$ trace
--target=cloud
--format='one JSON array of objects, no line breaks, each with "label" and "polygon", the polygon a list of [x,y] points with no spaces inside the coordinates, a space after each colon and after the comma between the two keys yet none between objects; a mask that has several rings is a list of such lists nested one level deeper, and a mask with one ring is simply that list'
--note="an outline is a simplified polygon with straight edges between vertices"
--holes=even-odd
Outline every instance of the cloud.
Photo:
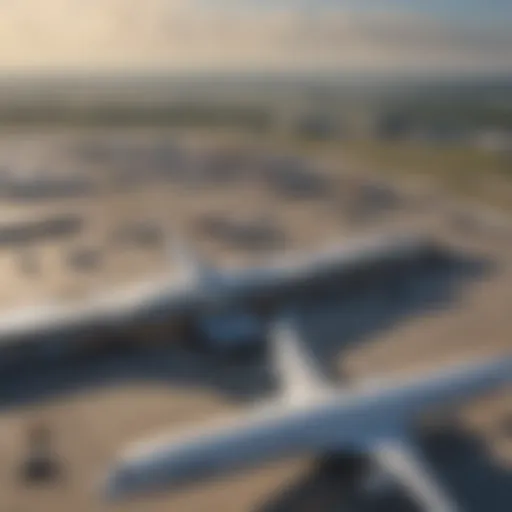
[{"label": "cloud", "polygon": [[389,10],[360,10],[344,6],[316,9],[306,2],[302,7],[291,7],[290,3],[259,8],[251,2],[213,4],[207,0],[86,0],[11,0],[0,3],[0,63],[5,67],[91,67],[95,69],[117,67],[165,69],[202,68],[346,69],[395,70],[409,69],[512,70],[512,34],[508,29],[508,23],[473,23],[467,20],[443,20],[429,13],[394,8]]}]

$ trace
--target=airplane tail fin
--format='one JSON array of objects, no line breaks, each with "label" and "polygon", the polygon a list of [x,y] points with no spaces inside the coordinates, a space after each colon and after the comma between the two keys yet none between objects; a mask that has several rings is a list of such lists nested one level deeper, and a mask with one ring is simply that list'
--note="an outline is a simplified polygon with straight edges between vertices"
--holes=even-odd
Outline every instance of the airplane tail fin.
[{"label": "airplane tail fin", "polygon": [[280,383],[282,392],[287,400],[300,402],[324,393],[332,388],[332,384],[324,369],[320,367],[317,360],[309,350],[301,335],[296,316],[292,311],[279,317],[271,330],[270,337],[270,342],[272,346],[272,357],[275,371]]}]

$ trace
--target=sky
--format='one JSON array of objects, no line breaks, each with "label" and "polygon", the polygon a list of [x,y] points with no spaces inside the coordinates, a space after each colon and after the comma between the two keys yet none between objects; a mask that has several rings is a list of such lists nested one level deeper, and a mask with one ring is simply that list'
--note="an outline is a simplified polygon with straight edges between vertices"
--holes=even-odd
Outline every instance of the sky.
[{"label": "sky", "polygon": [[418,71],[490,73],[512,72],[512,4],[509,0],[44,0],[0,0],[0,70],[82,70],[99,71],[116,69],[166,71],[197,70],[342,71],[413,72]]}]

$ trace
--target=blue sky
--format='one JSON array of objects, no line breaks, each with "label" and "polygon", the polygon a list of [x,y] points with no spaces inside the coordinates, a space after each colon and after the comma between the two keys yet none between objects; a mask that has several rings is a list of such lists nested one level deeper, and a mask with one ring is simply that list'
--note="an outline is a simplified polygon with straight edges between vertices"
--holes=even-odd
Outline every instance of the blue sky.
[{"label": "blue sky", "polygon": [[[232,6],[243,4],[258,9],[275,9],[284,6],[291,9],[299,9],[303,8],[315,11],[326,9],[335,9],[356,12],[377,12],[391,11],[427,15],[456,24],[461,23],[484,21],[489,24],[495,23],[502,24],[506,22],[512,24],[512,0],[380,0],[237,0],[219,0]],[[200,0],[207,4],[213,0]]]},{"label": "blue sky", "polygon": [[[303,6],[309,6],[317,8],[334,8],[356,10],[381,10],[387,8],[442,15],[447,14],[458,16],[472,15],[477,16],[483,14],[491,16],[500,16],[504,13],[512,14],[512,3],[508,0],[390,0],[267,0],[224,0],[225,4],[237,5],[244,4],[259,7],[271,8],[284,5],[291,8]],[[205,3],[214,3],[210,0],[201,0]]]}]

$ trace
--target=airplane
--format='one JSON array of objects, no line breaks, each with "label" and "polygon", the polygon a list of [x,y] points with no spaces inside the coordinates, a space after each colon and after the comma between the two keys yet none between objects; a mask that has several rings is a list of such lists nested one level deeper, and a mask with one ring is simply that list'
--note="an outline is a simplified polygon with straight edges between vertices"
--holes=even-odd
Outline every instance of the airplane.
[{"label": "airplane", "polygon": [[[487,360],[447,366],[425,375],[377,379],[340,388],[332,384],[303,345],[293,314],[287,314],[277,319],[272,330],[273,359],[282,390],[277,398],[257,405],[247,413],[198,427],[190,427],[182,434],[164,432],[135,443],[122,452],[99,484],[101,499],[113,502],[161,491],[178,491],[188,486],[282,458],[318,454],[344,477],[352,471],[359,480],[364,480],[363,472],[368,476],[365,486],[371,484],[372,467],[375,482],[388,480],[399,485],[422,510],[433,512],[454,512],[462,509],[433,474],[413,438],[413,430],[419,416],[432,408],[449,407],[473,396],[510,383],[512,374],[512,357],[508,355]],[[354,454],[366,462],[355,465]]]},{"label": "airplane", "polygon": [[154,276],[117,290],[94,295],[77,301],[50,303],[6,311],[0,315],[0,342],[3,347],[29,347],[32,355],[41,353],[59,354],[74,350],[82,336],[93,333],[95,339],[101,339],[101,332],[117,346],[122,346],[123,334],[144,326],[169,326],[176,331],[179,339],[201,340],[203,348],[224,353],[242,347],[259,345],[266,328],[264,319],[270,317],[269,312],[300,295],[313,293],[316,287],[342,282],[345,290],[361,287],[363,278],[368,282],[386,274],[386,269],[398,274],[416,266],[434,261],[441,253],[438,246],[428,237],[413,233],[390,233],[360,238],[310,254],[285,254],[262,265],[244,269],[221,270],[207,263],[175,236],[169,241],[169,259],[178,264],[176,272]]}]

